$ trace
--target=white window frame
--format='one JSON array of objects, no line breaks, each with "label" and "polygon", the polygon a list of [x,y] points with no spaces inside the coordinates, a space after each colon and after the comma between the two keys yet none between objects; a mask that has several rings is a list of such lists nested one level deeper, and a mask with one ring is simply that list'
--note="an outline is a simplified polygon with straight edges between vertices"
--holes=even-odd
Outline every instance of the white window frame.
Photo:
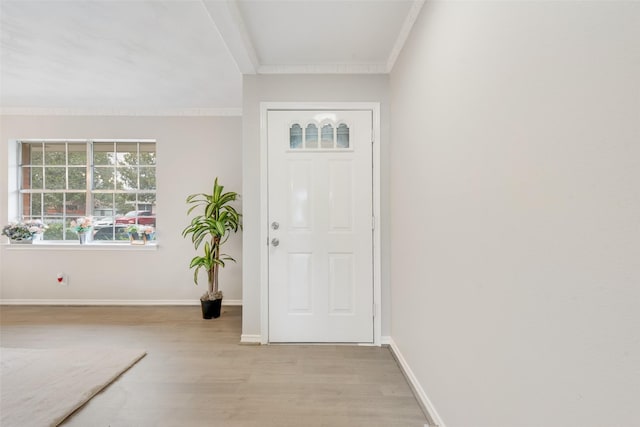
[{"label": "white window frame", "polygon": [[[157,198],[157,189],[139,189],[139,183],[135,190],[94,190],[93,185],[93,174],[95,165],[93,163],[93,143],[152,143],[155,147],[155,152],[157,157],[157,139],[56,139],[22,139],[9,141],[8,167],[9,171],[8,190],[8,218],[18,220],[26,218],[23,211],[22,195],[30,193],[77,193],[81,192],[86,194],[85,205],[85,212],[82,216],[92,216],[93,204],[93,198],[95,194],[106,193],[114,194],[119,193],[126,194],[153,193]],[[81,144],[85,145],[87,151],[86,162],[86,185],[84,189],[70,190],[22,189],[22,167],[27,165],[22,164],[22,143],[52,143]],[[85,250],[90,248],[99,250],[107,247],[130,248],[134,250],[152,250],[157,248],[157,241],[149,242],[145,245],[131,245],[126,241],[115,241],[111,240],[99,241],[94,241],[89,245],[81,245],[75,240],[42,240],[34,241],[35,245],[10,245],[11,249],[21,250],[30,249],[45,249],[53,246],[68,249],[79,246]],[[63,224],[72,217],[65,210],[62,216]],[[67,172],[70,165],[67,158],[64,165]],[[42,210],[40,219],[46,218],[46,214]],[[141,165],[154,167],[157,171],[157,163],[153,165]],[[38,216],[31,214],[29,218],[38,218]],[[46,165],[43,158],[43,172]],[[141,166],[138,162],[137,167]]]}]

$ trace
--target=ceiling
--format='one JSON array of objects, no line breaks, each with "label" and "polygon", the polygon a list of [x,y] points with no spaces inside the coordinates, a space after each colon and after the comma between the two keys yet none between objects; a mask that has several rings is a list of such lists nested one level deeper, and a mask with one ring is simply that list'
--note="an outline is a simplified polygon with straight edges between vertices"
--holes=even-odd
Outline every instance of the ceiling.
[{"label": "ceiling", "polygon": [[242,99],[242,75],[280,73],[389,73],[424,0],[184,0],[120,1],[0,0],[0,107],[5,114],[43,111],[54,113],[92,112],[103,114],[240,114]]}]

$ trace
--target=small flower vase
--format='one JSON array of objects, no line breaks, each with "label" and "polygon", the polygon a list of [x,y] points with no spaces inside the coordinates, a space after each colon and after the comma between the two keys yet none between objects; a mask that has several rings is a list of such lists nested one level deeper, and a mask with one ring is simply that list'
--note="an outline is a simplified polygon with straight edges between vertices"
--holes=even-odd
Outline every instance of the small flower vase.
[{"label": "small flower vase", "polygon": [[81,244],[82,245],[87,243],[88,232],[79,232],[78,234],[79,240],[79,244]]},{"label": "small flower vase", "polygon": [[130,244],[135,245],[145,245],[147,240],[145,234],[143,233],[129,233],[130,243]]}]

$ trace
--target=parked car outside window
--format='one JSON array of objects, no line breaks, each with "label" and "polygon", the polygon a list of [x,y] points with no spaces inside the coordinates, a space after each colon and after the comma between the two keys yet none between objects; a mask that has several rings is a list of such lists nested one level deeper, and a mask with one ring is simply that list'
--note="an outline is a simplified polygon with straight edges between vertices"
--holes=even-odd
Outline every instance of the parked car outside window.
[{"label": "parked car outside window", "polygon": [[107,226],[96,230],[93,236],[93,241],[118,241],[129,240],[129,236],[127,232],[127,225],[115,225],[113,226]]},{"label": "parked car outside window", "polygon": [[131,211],[122,216],[116,217],[115,224],[135,224],[150,225],[155,227],[156,219],[155,215],[150,211]]},{"label": "parked car outside window", "polygon": [[104,227],[111,226],[114,224],[114,219],[113,217],[105,216],[106,217],[102,217],[94,218],[93,223],[94,230],[95,229],[99,229]]}]

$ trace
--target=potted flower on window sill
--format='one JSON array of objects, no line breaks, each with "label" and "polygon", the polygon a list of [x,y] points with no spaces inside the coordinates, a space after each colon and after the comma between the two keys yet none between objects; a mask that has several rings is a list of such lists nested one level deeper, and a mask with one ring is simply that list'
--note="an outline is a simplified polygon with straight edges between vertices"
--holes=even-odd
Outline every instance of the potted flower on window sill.
[{"label": "potted flower on window sill", "polygon": [[189,195],[186,200],[187,204],[192,206],[188,209],[187,215],[191,214],[196,208],[204,208],[202,212],[194,217],[191,222],[182,232],[183,237],[191,236],[192,242],[196,250],[203,249],[202,254],[194,257],[190,263],[190,268],[194,268],[194,282],[198,285],[198,274],[201,268],[207,272],[208,282],[208,290],[200,298],[201,302],[203,318],[207,319],[219,317],[223,295],[219,288],[218,276],[220,267],[225,267],[225,261],[236,261],[232,258],[221,252],[221,248],[232,232],[237,232],[241,227],[241,216],[231,204],[240,196],[234,192],[223,192],[224,187],[218,184],[218,180],[216,177],[211,194],[202,193]]},{"label": "potted flower on window sill", "polygon": [[92,228],[92,217],[80,217],[75,220],[71,221],[71,227],[78,235],[80,245],[87,243],[88,237]]},{"label": "potted flower on window sill", "polygon": [[11,244],[29,244],[42,237],[42,233],[49,227],[40,220],[31,220],[23,222],[13,222],[3,227],[2,234],[8,237]]},{"label": "potted flower on window sill", "polygon": [[129,236],[131,244],[139,244],[143,245],[150,241],[154,239],[155,235],[155,231],[153,227],[148,225],[142,225],[130,224],[126,229],[126,231]]}]

